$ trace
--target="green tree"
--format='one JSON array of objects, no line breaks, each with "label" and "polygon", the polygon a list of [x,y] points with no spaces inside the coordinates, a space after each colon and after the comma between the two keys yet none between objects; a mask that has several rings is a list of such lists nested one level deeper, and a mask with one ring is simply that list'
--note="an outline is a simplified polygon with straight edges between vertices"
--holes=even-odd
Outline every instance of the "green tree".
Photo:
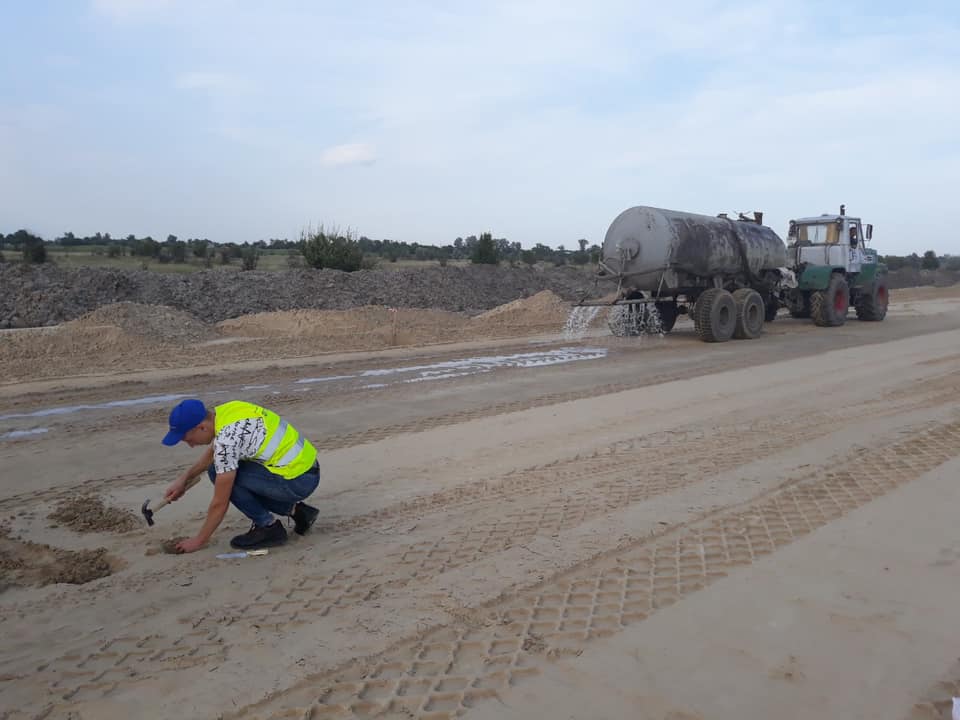
[{"label": "green tree", "polygon": [[935,270],[939,268],[940,262],[936,254],[932,249],[925,252],[921,261],[921,265],[922,269],[931,270]]},{"label": "green tree", "polygon": [[485,264],[496,265],[499,261],[497,247],[492,237],[492,233],[487,232],[480,235],[473,249],[471,256],[471,262],[475,264]]},{"label": "green tree", "polygon": [[174,240],[171,249],[171,255],[173,262],[180,263],[185,263],[187,258],[187,247],[186,243],[182,241]]},{"label": "green tree", "polygon": [[261,248],[257,245],[245,245],[242,249],[241,261],[242,265],[241,269],[244,271],[251,271],[256,269],[261,255]]},{"label": "green tree", "polygon": [[[351,233],[342,234],[335,228],[328,232],[321,226],[318,231],[308,230],[301,233],[301,240],[300,249],[308,266],[319,269],[335,269],[351,272],[361,269],[363,261],[363,252],[358,241],[352,237]],[[395,256],[391,256],[391,260],[395,261]]]},{"label": "green tree", "polygon": [[40,237],[21,229],[11,235],[7,239],[16,243],[20,248],[24,262],[35,264],[44,264],[47,260],[47,251],[44,242]]}]

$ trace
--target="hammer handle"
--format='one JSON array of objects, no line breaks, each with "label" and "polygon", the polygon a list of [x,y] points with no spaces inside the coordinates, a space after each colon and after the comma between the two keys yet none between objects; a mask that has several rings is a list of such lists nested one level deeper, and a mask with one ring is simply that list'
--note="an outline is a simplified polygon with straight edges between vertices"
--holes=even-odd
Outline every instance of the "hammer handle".
[{"label": "hammer handle", "polygon": [[[185,493],[198,483],[201,478],[203,473],[201,473],[186,481],[184,489],[184,493]],[[154,511],[158,510],[170,502],[164,497],[157,505],[151,508]]]}]

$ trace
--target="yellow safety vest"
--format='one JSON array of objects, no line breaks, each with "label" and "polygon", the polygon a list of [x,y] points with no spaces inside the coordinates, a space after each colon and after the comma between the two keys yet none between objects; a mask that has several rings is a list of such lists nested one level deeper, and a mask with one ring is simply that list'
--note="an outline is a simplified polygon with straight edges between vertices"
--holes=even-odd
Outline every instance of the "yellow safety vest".
[{"label": "yellow safety vest", "polygon": [[243,459],[260,463],[272,472],[287,479],[293,479],[310,469],[316,461],[317,452],[310,442],[276,413],[251,403],[240,401],[231,401],[215,407],[215,433],[219,434],[225,426],[245,419],[262,418],[266,428],[266,437],[257,452],[257,456]]}]

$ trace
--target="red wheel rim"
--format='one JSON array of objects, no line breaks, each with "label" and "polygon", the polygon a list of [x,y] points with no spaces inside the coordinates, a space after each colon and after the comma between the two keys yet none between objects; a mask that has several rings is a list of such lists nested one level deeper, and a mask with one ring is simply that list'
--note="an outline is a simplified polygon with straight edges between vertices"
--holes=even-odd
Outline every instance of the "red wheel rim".
[{"label": "red wheel rim", "polygon": [[835,311],[839,313],[846,311],[848,304],[845,293],[838,291],[835,296],[834,303],[834,307]]},{"label": "red wheel rim", "polygon": [[887,301],[887,291],[886,287],[880,287],[877,291],[877,299],[879,304],[886,307]]}]

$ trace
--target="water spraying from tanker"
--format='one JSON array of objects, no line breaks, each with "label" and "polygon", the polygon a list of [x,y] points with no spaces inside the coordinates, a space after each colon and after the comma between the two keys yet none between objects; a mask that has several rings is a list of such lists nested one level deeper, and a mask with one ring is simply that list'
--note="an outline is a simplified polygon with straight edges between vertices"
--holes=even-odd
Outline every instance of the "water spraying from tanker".
[{"label": "water spraying from tanker", "polygon": [[596,306],[577,306],[572,308],[562,330],[562,335],[565,340],[574,340],[583,338],[591,325],[603,309],[606,313],[607,325],[614,336],[664,336],[663,324],[660,314],[654,305],[632,304],[630,305],[615,305],[610,307]]},{"label": "water spraying from tanker", "polygon": [[572,308],[564,325],[562,335],[565,340],[573,340],[583,338],[590,324],[596,317],[601,309],[599,306],[579,306]]},{"label": "water spraying from tanker", "polygon": [[655,305],[633,304],[631,305],[616,305],[611,308],[608,315],[608,326],[614,336],[635,336],[656,335],[663,337],[664,333],[662,319]]}]

